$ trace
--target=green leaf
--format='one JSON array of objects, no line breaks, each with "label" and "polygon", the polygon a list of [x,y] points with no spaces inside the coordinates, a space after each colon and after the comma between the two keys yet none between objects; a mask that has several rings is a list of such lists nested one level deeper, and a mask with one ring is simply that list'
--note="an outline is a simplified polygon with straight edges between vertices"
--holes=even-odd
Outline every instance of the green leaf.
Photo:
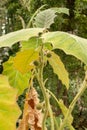
[{"label": "green leaf", "polygon": [[[22,46],[21,50],[35,49],[36,49],[41,45],[42,41],[43,40],[37,37],[33,37],[31,38],[27,41],[23,41],[21,42]],[[46,43],[45,46],[47,48],[50,50],[52,49],[52,47],[50,43]]]},{"label": "green leaf", "polygon": [[43,5],[37,9],[33,15],[32,16],[30,20],[28,21],[27,28],[30,28],[33,24],[34,19],[35,17],[38,13],[39,12],[45,7],[48,5],[45,4]]},{"label": "green leaf", "polygon": [[[61,99],[58,101],[59,106],[61,109],[64,116],[66,119],[65,127],[67,127],[70,128],[70,130],[76,130],[73,128],[72,123],[73,122],[73,117],[72,117],[71,112],[68,117],[67,117],[67,113],[68,113],[69,109],[64,105],[63,100]],[[66,117],[67,117],[67,118]],[[61,124],[62,125],[62,124]]]},{"label": "green leaf", "polygon": [[[69,109],[65,106],[62,99],[61,98],[58,102],[64,116],[65,118],[66,116],[66,115]],[[70,123],[71,124],[73,120],[73,118],[70,113],[70,117],[69,115],[68,119]]]},{"label": "green leaf", "polygon": [[18,118],[21,113],[19,108],[16,102],[17,96],[17,90],[11,87],[10,86],[8,82],[8,80],[6,76],[0,75],[0,130],[16,130],[16,123]]},{"label": "green leaf", "polygon": [[68,128],[71,130],[75,130],[75,129],[72,125],[68,124]]},{"label": "green leaf", "polygon": [[18,92],[19,95],[23,93],[24,89],[26,89],[28,87],[29,81],[31,74],[29,73],[22,75],[19,71],[14,68],[13,63],[13,58],[10,58],[9,61],[8,60],[5,64],[4,62],[4,70],[3,74],[8,76],[9,82],[12,87],[17,88]]},{"label": "green leaf", "polygon": [[69,86],[69,80],[68,73],[65,68],[64,65],[61,60],[59,56],[53,52],[50,51],[51,56],[52,57],[48,58],[48,60],[50,64],[51,65],[52,65],[54,71],[58,76],[59,78],[62,82],[67,88],[68,90]]},{"label": "green leaf", "polygon": [[50,8],[56,12],[54,13],[60,13],[58,14],[63,13],[69,15],[69,9],[67,8],[62,7],[64,8],[60,7],[61,8],[56,7],[52,7],[54,8]]},{"label": "green leaf", "polygon": [[23,41],[21,42],[22,46],[22,50],[29,49],[35,49],[39,47],[41,42],[42,42],[41,39],[40,39],[36,37],[33,37],[31,38],[27,41]]},{"label": "green leaf", "polygon": [[66,54],[68,54],[72,55],[76,57],[82,61],[86,64],[87,64],[87,39],[82,38],[68,33],[57,31],[55,32],[49,32],[45,34],[44,33],[42,37],[44,40],[44,42],[48,42],[52,43],[53,47],[53,49],[57,49],[56,48],[63,50]]},{"label": "green leaf", "polygon": [[21,41],[26,41],[30,38],[36,36],[38,36],[38,33],[43,32],[43,29],[39,28],[31,28],[29,29],[23,29],[18,31],[12,32],[6,35],[0,37],[0,47],[6,46],[10,46],[15,43]]},{"label": "green leaf", "polygon": [[58,115],[58,117],[54,117],[54,121],[56,130],[58,130],[61,122],[61,116]]},{"label": "green leaf", "polygon": [[35,23],[33,23],[37,26],[35,27],[46,28],[50,28],[50,26],[53,22],[54,24],[54,18],[56,17],[55,12],[55,11],[51,9],[47,9],[43,11],[40,12],[40,14],[39,12],[35,18]]},{"label": "green leaf", "polygon": [[24,74],[30,71],[35,67],[33,63],[33,61],[38,59],[39,57],[39,52],[34,50],[35,49],[28,49],[30,50],[25,50],[18,53],[17,54],[15,58],[14,59],[14,67],[23,74]]},{"label": "green leaf", "polygon": [[45,28],[50,28],[51,24],[55,23],[54,22],[54,20],[57,15],[54,13],[63,13],[69,15],[69,9],[65,8],[59,8],[55,7],[53,8],[47,9],[43,11],[40,12],[40,14],[39,12],[35,18],[35,23],[34,23],[36,27]]},{"label": "green leaf", "polygon": [[[62,117],[59,118],[62,119],[60,123],[60,127],[59,130],[63,130],[63,128],[67,127],[70,128],[70,130],[76,130],[73,128],[72,123],[73,122],[73,118],[71,114],[71,108],[68,108],[64,104],[62,99],[58,100],[55,96],[51,91],[49,91],[48,88],[47,91],[48,93],[51,94],[51,95],[55,100],[60,108],[63,114],[64,118],[63,120]],[[57,126],[57,123],[56,126]],[[61,115],[60,115],[61,116]]]}]

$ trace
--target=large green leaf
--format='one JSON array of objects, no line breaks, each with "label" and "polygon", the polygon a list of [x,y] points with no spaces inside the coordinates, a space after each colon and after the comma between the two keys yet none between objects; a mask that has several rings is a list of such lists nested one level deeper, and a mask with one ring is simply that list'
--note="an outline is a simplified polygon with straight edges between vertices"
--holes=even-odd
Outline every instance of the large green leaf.
[{"label": "large green leaf", "polygon": [[9,82],[11,86],[18,89],[18,94],[19,94],[23,93],[24,89],[26,89],[27,88],[29,83],[29,79],[31,74],[29,73],[25,75],[22,75],[18,70],[17,71],[13,65],[13,58],[10,58],[9,61],[4,64],[4,70],[3,74],[8,76]]},{"label": "large green leaf", "polygon": [[39,12],[35,18],[35,23],[34,23],[36,27],[45,28],[50,28],[51,24],[55,23],[54,22],[55,17],[57,16],[56,13],[63,13],[69,15],[69,9],[65,8],[59,8],[55,7],[53,8],[47,9],[43,11],[40,12],[40,14]]},{"label": "large green leaf", "polygon": [[24,29],[14,32],[8,34],[0,37],[0,47],[6,46],[10,46],[14,43],[21,41],[26,41],[30,38],[35,36],[39,36],[38,35],[39,32],[43,32],[43,29],[39,28],[31,28],[29,29]]},{"label": "large green leaf", "polygon": [[49,52],[51,53],[51,57],[49,58],[48,59],[49,62],[52,66],[54,71],[58,76],[59,78],[62,82],[67,88],[68,90],[69,86],[69,80],[68,73],[65,68],[64,65],[61,60],[59,56],[53,52]]},{"label": "large green leaf", "polygon": [[51,9],[47,9],[43,11],[40,12],[40,14],[39,12],[35,18],[35,23],[36,27],[45,28],[50,28],[50,26],[53,22],[54,24],[54,18],[56,17],[55,12],[55,11]]},{"label": "large green leaf", "polygon": [[17,90],[9,86],[8,80],[6,76],[0,75],[0,130],[16,130],[16,123],[18,118],[21,113],[19,108],[16,102],[17,96]]},{"label": "large green leaf", "polygon": [[57,31],[55,32],[49,32],[45,34],[44,33],[42,37],[44,40],[44,42],[48,42],[52,43],[53,47],[53,49],[54,49],[58,48],[62,50],[67,54],[68,54],[72,55],[76,57],[82,61],[86,64],[87,64],[87,39],[82,38],[68,33]]},{"label": "large green leaf", "polygon": [[34,50],[35,49],[30,49],[22,51],[18,53],[17,53],[16,57],[14,59],[14,67],[23,74],[24,74],[30,71],[35,67],[33,63],[33,61],[38,59],[39,57],[39,52]]}]

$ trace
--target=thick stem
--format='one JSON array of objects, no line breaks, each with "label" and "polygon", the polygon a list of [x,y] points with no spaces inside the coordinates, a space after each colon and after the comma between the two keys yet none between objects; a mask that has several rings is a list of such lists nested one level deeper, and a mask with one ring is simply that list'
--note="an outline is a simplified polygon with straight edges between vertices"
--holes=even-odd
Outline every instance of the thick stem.
[{"label": "thick stem", "polygon": [[43,78],[43,74],[44,60],[43,47],[43,45],[42,43],[40,54],[40,67],[38,69],[38,73],[37,78],[41,88],[45,102],[45,110],[42,124],[42,130],[45,130],[46,128],[45,124],[48,113],[49,113],[49,115],[51,119],[51,130],[54,130],[54,126],[53,115],[51,107],[49,101],[49,96],[47,92],[46,91],[44,84]]},{"label": "thick stem", "polygon": [[51,123],[51,130],[54,130],[54,119],[53,114],[50,103],[49,102],[49,107],[48,108],[50,117]]},{"label": "thick stem", "polygon": [[45,130],[45,123],[48,113],[48,104],[49,100],[47,96],[46,91],[44,87],[42,75],[42,72],[40,68],[38,79],[39,85],[40,83],[41,90],[43,94],[45,102],[45,111],[42,124],[42,130]]},{"label": "thick stem", "polygon": [[48,99],[44,85],[43,78],[43,69],[44,65],[43,60],[43,44],[42,44],[40,53],[40,57],[39,61],[40,63],[40,67],[38,69],[38,73],[37,77],[39,84],[41,88],[41,92],[42,91],[45,102],[45,111],[42,124],[42,130],[45,130],[46,126],[45,128],[45,123],[48,113],[48,105],[49,99]]}]

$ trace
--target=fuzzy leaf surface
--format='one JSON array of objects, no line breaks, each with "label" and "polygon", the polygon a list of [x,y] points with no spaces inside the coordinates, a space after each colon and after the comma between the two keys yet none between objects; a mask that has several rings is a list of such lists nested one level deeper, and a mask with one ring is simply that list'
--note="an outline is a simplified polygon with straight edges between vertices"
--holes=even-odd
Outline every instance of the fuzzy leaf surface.
[{"label": "fuzzy leaf surface", "polygon": [[0,130],[16,130],[16,124],[17,120],[21,113],[19,108],[16,102],[17,96],[17,90],[11,87],[10,86],[8,82],[8,80],[6,76],[0,75]]},{"label": "fuzzy leaf surface", "polygon": [[67,54],[73,55],[74,56],[82,61],[86,64],[87,64],[87,39],[82,38],[71,34],[59,31],[55,31],[57,32],[50,32],[43,34],[42,38],[44,39],[44,42],[48,42],[52,43],[53,47],[53,49],[57,49],[57,48],[62,50]]},{"label": "fuzzy leaf surface", "polygon": [[61,8],[53,7],[55,8],[50,8],[56,12],[54,13],[60,13],[58,14],[63,13],[69,15],[69,10],[70,9],[66,8],[62,7],[64,8],[60,7]]},{"label": "fuzzy leaf surface", "polygon": [[36,36],[38,36],[38,33],[43,32],[43,29],[41,28],[31,28],[29,29],[23,29],[18,31],[12,32],[0,37],[0,47],[6,46],[10,46],[9,47],[13,44],[20,41],[26,41],[30,38]]},{"label": "fuzzy leaf surface", "polygon": [[39,12],[35,18],[35,23],[36,27],[45,28],[50,28],[50,25],[54,23],[54,18],[56,17],[55,12],[55,11],[51,9],[47,9],[43,11],[40,12],[40,14]]}]

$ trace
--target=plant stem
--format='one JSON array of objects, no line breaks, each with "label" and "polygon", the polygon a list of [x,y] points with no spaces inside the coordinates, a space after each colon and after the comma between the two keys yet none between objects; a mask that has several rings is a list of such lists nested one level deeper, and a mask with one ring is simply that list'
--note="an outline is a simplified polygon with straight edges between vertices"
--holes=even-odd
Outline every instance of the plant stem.
[{"label": "plant stem", "polygon": [[49,101],[49,96],[47,92],[46,91],[43,79],[43,74],[44,60],[43,47],[43,43],[42,42],[40,54],[40,60],[39,58],[40,63],[40,67],[38,69],[38,73],[37,78],[41,88],[41,92],[42,91],[45,102],[45,110],[43,119],[42,124],[42,130],[45,130],[46,127],[45,124],[48,113],[49,113],[49,115],[51,119],[51,130],[54,130],[54,126],[53,115],[51,107]]},{"label": "plant stem", "polygon": [[85,77],[80,89],[79,90],[79,91],[71,103],[65,117],[62,124],[61,125],[59,130],[63,130],[65,126],[70,115],[77,101],[81,96],[87,87],[87,70],[85,76]]},{"label": "plant stem", "polygon": [[69,107],[71,109],[71,113],[77,101],[81,96],[87,87],[87,70],[85,73],[85,77],[80,89],[79,90],[79,91],[71,103]]},{"label": "plant stem", "polygon": [[23,17],[19,15],[19,18],[21,21],[23,29],[27,28],[26,27],[26,25],[24,19],[22,18]]},{"label": "plant stem", "polygon": [[32,16],[29,22],[28,23],[26,28],[30,28],[32,24],[32,22],[34,18],[40,10],[47,6],[46,4],[44,5],[43,5],[38,9],[36,11]]},{"label": "plant stem", "polygon": [[59,130],[59,125],[55,117],[54,118],[54,119],[56,130]]},{"label": "plant stem", "polygon": [[51,94],[50,95],[54,98],[58,105],[59,107],[59,102],[55,95],[50,91],[51,90],[46,89],[47,92]]},{"label": "plant stem", "polygon": [[50,103],[49,104],[48,108],[50,117],[51,123],[51,130],[54,130],[54,119],[53,114]]},{"label": "plant stem", "polygon": [[48,101],[49,103],[48,99],[49,100],[47,96],[46,91],[44,87],[42,76],[41,70],[40,68],[38,79],[39,85],[40,83],[41,90],[43,94],[45,102],[45,111],[42,124],[42,130],[45,130],[45,123],[48,113]]},{"label": "plant stem", "polygon": [[[79,91],[71,103],[65,117],[62,124],[61,125],[59,129],[59,130],[63,130],[65,126],[67,123],[67,121],[75,105],[77,101],[81,96],[87,87],[87,71],[86,71],[84,80],[82,84],[80,89],[79,90]],[[55,99],[58,104],[59,104],[59,102],[53,93],[47,89],[48,93],[50,93],[54,99]],[[72,127],[72,126],[71,125],[71,127]]]},{"label": "plant stem", "polygon": [[48,113],[48,104],[49,100],[47,96],[46,92],[43,81],[43,66],[44,68],[43,59],[43,45],[41,46],[40,57],[39,61],[40,63],[40,67],[38,69],[38,73],[37,78],[41,88],[41,92],[42,91],[45,102],[45,111],[42,124],[42,130],[45,130],[45,123]]}]

